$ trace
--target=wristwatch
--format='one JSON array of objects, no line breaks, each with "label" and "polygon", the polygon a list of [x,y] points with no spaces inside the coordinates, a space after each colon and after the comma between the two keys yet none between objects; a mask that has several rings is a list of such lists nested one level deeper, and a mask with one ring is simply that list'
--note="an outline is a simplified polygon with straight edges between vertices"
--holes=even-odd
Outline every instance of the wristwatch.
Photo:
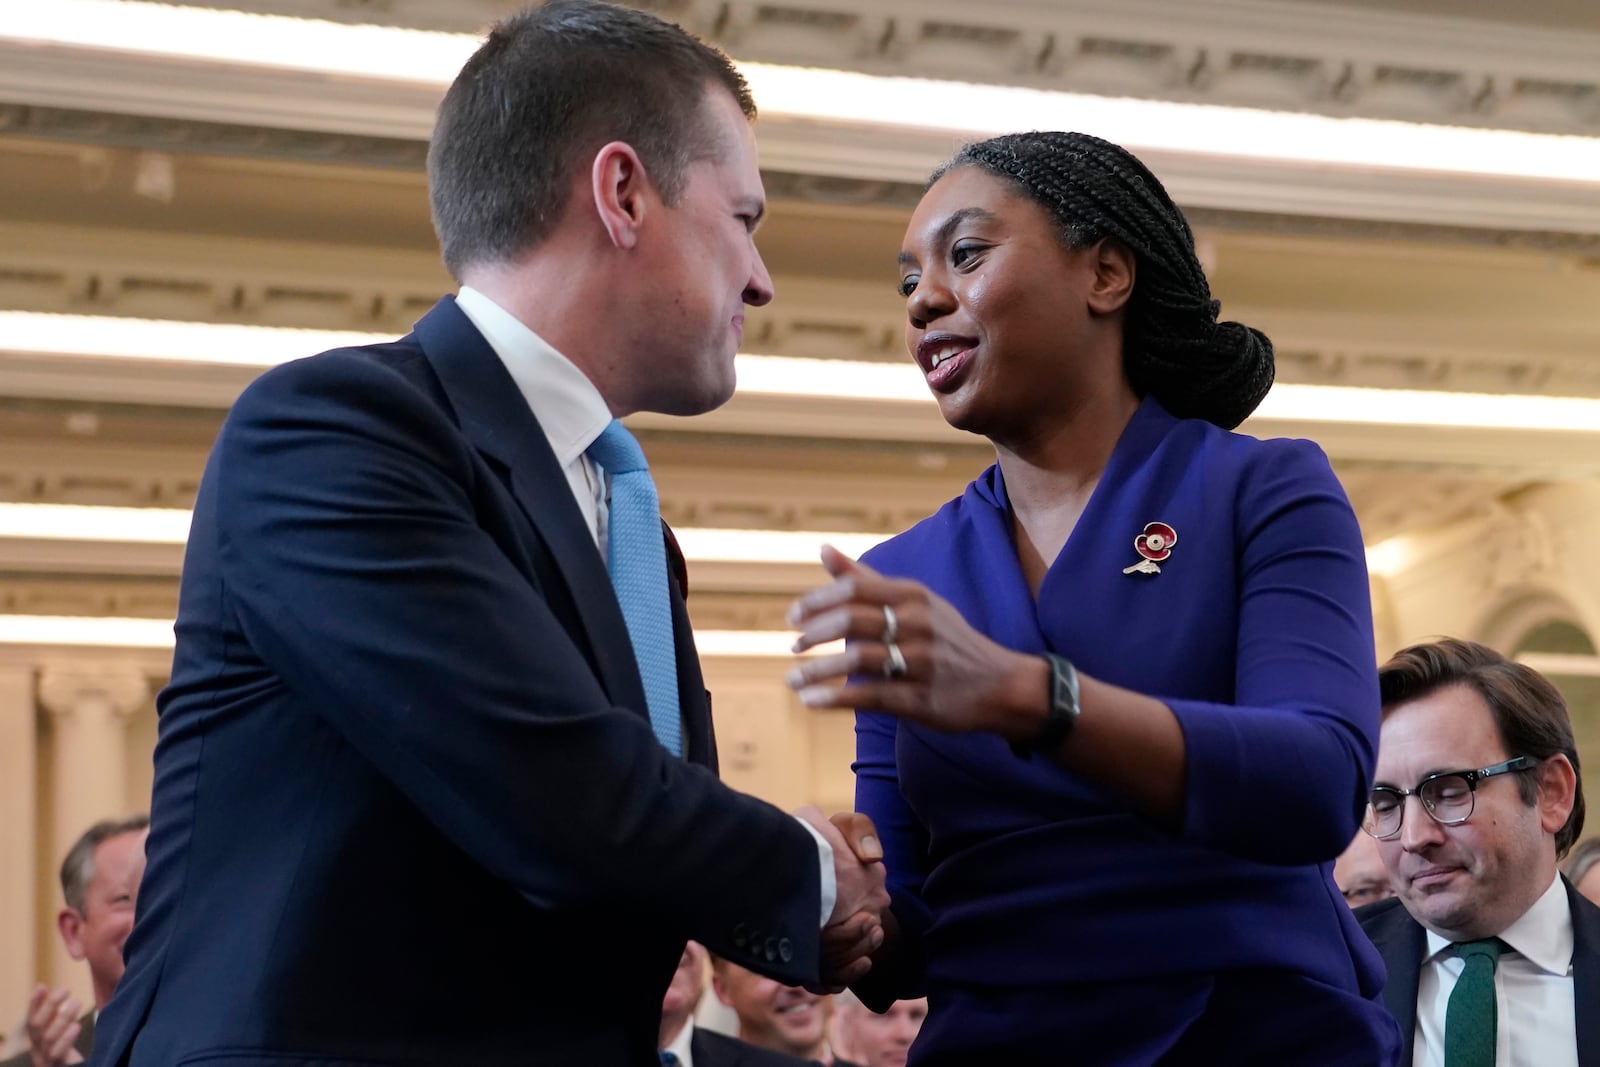
[{"label": "wristwatch", "polygon": [[1080,714],[1078,673],[1072,663],[1063,657],[1050,653],[1044,653],[1043,657],[1049,665],[1048,692],[1048,711],[1043,724],[1031,738],[1010,742],[1011,749],[1019,758],[1028,759],[1035,753],[1053,754],[1075,727]]}]

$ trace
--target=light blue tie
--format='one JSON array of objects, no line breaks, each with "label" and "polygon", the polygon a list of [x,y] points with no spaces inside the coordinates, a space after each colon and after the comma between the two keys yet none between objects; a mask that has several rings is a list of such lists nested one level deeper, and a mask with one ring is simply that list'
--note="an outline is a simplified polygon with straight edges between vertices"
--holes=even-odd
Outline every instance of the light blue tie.
[{"label": "light blue tie", "polygon": [[635,438],[617,421],[613,419],[586,452],[610,476],[608,554],[610,577],[623,614],[643,683],[652,730],[661,744],[676,755],[683,754],[674,641],[669,602],[664,542],[657,494],[645,458]]}]

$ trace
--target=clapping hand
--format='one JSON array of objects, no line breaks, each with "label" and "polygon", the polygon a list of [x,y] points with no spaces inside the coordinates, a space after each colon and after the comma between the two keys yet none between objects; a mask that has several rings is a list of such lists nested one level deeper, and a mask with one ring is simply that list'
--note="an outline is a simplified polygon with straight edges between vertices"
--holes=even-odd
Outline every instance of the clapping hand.
[{"label": "clapping hand", "polygon": [[41,984],[36,988],[29,1001],[27,1023],[32,1067],[57,1067],[61,1065],[84,1063],[84,1058],[74,1047],[81,1030],[81,1004],[64,988],[51,992],[47,986]]}]

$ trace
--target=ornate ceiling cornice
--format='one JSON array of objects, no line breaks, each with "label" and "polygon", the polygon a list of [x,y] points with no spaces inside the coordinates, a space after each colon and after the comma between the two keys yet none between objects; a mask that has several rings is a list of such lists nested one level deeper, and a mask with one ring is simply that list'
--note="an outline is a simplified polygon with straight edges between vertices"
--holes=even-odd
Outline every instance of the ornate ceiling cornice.
[{"label": "ornate ceiling cornice", "polygon": [[[1272,0],[1134,0],[986,0],[871,0],[850,5],[834,0],[624,0],[677,21],[741,59],[1149,98],[1575,133],[1600,132],[1600,32],[1449,17],[1343,5]],[[473,34],[518,5],[514,0],[383,0],[353,4],[332,0],[187,0],[189,5]]]},{"label": "ornate ceiling cornice", "polygon": [[[1228,297],[1223,308],[1228,317],[1263,327],[1278,344],[1280,379],[1298,383],[1600,396],[1600,367],[1595,360],[1596,324],[1575,307],[1564,319],[1515,311],[1521,302],[1565,278],[1559,299],[1582,301],[1600,290],[1600,274],[1582,257],[1555,259],[1482,247],[1368,245],[1349,239],[1302,248],[1283,236],[1244,236],[1225,246],[1223,270],[1272,272],[1295,256],[1305,257],[1301,287],[1315,294],[1345,266],[1385,279],[1449,266],[1463,282],[1492,274],[1519,285],[1490,287],[1510,301],[1505,307],[1465,308],[1460,299],[1364,310],[1359,314]],[[223,250],[213,237],[0,221],[0,308],[208,322],[238,322],[401,335],[448,284],[432,251],[321,245],[307,242],[230,238]],[[778,272],[781,301],[749,311],[746,350],[779,355],[902,363],[902,308],[883,285]],[[103,359],[90,352],[72,360],[31,354],[0,338],[0,389],[6,396],[224,409],[256,372],[248,368]],[[1474,301],[1489,290],[1474,280]],[[1247,261],[1268,254],[1258,269]]]},{"label": "ornate ceiling cornice", "polygon": [[[1468,20],[1427,19],[1267,0],[1219,0],[1199,6],[1179,0],[1134,0],[1111,7],[1086,0],[1011,0],[982,7],[942,0],[876,0],[865,12],[810,0],[755,4],[684,0],[651,5],[720,41],[741,58],[1166,99],[1594,135],[1600,132],[1600,80],[1594,72],[1600,34],[1493,27]],[[198,150],[259,151],[407,164],[430,133],[439,87],[51,46],[0,42],[0,99],[23,126],[75,125],[65,136],[179,141],[186,131],[199,139]],[[1413,173],[1373,173],[1150,152],[1144,154],[1182,204],[1190,208],[1600,235],[1600,199],[1582,185]],[[961,139],[947,134],[799,121],[773,116],[759,125],[763,164],[771,171],[863,182],[897,202]],[[437,26],[451,4],[393,3],[360,8],[389,22]],[[320,17],[350,17],[350,9],[322,0],[278,0],[241,7]],[[509,5],[462,4],[453,18],[474,26]],[[73,119],[84,114],[138,116],[140,122]]]},{"label": "ornate ceiling cornice", "polygon": [[425,165],[427,141],[205,121],[171,117],[0,102],[0,133],[39,139],[155,151],[186,152],[422,171]]}]

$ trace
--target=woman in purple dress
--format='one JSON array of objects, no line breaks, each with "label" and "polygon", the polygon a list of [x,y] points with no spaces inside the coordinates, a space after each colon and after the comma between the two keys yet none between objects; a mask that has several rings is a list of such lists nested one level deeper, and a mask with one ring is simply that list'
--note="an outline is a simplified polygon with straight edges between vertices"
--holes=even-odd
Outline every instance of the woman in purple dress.
[{"label": "woman in purple dress", "polygon": [[910,1059],[913,1067],[965,1064],[1043,1065],[1392,1064],[1400,1035],[1377,999],[1383,968],[1329,878],[1331,863],[1354,834],[1373,771],[1379,714],[1364,548],[1352,510],[1320,449],[1307,441],[1261,440],[1232,433],[1272,384],[1272,346],[1260,333],[1218,318],[1188,225],[1157,179],[1124,149],[1084,134],[1025,133],[969,145],[935,175],[910,223],[900,261],[908,346],[949,424],[991,440],[998,462],[936,514],[855,562],[825,549],[834,582],[802,596],[792,613],[802,649],[846,637],[845,652],[802,659],[789,678],[809,707],[858,707],[857,805],[880,829],[894,904],[869,975],[855,990],[870,1004],[928,994],[930,1013]]}]

